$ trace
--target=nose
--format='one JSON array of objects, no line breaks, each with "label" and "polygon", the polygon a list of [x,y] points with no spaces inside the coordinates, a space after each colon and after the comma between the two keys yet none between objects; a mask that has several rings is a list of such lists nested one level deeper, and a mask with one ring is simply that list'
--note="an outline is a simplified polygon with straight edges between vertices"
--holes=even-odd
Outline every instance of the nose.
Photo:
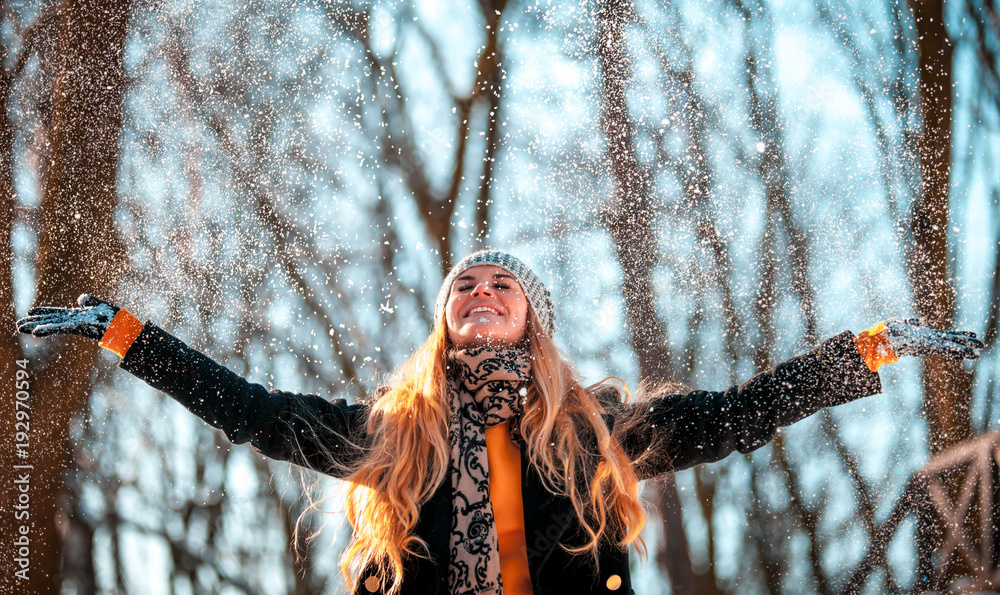
[{"label": "nose", "polygon": [[493,291],[490,287],[488,281],[484,281],[477,284],[472,291],[471,296],[485,295],[489,296],[493,296],[495,295]]}]

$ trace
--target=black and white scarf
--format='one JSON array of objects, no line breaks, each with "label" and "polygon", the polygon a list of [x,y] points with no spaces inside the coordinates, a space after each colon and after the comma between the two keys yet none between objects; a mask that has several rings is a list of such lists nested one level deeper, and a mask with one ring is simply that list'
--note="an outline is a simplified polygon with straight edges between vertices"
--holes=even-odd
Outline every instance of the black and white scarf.
[{"label": "black and white scarf", "polygon": [[498,350],[485,348],[451,351],[448,358],[448,388],[451,405],[449,436],[451,447],[450,475],[452,488],[452,511],[450,541],[449,589],[452,594],[499,595],[503,593],[497,536],[489,490],[489,469],[484,429],[519,417],[526,395],[530,377],[530,357],[525,351],[516,349]]}]

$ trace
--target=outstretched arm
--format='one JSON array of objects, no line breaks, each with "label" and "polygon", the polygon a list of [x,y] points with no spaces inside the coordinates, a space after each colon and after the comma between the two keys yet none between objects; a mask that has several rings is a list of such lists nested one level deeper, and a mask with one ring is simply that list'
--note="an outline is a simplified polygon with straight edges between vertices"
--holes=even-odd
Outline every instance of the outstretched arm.
[{"label": "outstretched arm", "polygon": [[960,358],[976,358],[983,345],[972,333],[929,330],[913,320],[886,322],[856,337],[848,331],[826,341],[810,352],[787,361],[740,384],[721,392],[695,391],[687,394],[667,396],[624,406],[625,417],[638,416],[641,422],[628,424],[618,435],[627,455],[637,463],[637,471],[643,479],[662,473],[722,459],[735,451],[748,453],[771,441],[779,427],[789,425],[810,415],[822,408],[849,402],[881,391],[881,383],[876,371],[880,365],[897,361],[899,355],[920,355],[929,353]]},{"label": "outstretched arm", "polygon": [[84,294],[78,301],[80,308],[36,308],[29,311],[27,317],[17,322],[19,331],[39,336],[74,334],[100,340],[102,344],[122,356],[121,367],[174,398],[209,424],[224,431],[230,441],[237,444],[249,442],[263,454],[272,458],[289,461],[338,477],[345,477],[366,446],[365,424],[368,409],[361,405],[349,405],[342,398],[331,402],[316,396],[268,390],[261,385],[248,382],[151,323],[142,324],[125,310]]}]

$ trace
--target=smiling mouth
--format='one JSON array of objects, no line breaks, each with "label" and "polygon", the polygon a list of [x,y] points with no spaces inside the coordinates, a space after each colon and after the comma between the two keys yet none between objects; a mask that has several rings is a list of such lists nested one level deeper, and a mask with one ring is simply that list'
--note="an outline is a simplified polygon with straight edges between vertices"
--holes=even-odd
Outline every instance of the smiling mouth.
[{"label": "smiling mouth", "polygon": [[[477,306],[471,310],[467,316],[471,317],[477,314],[491,314],[497,316],[503,316],[500,312],[493,308],[486,306]],[[480,316],[480,321],[486,321],[486,319]]]}]

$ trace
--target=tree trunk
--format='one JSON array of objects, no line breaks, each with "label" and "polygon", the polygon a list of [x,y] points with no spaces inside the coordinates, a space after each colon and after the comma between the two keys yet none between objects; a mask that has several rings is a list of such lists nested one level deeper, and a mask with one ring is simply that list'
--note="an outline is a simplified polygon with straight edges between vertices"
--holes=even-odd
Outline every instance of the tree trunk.
[{"label": "tree trunk", "polygon": [[[602,215],[614,242],[623,277],[623,291],[631,336],[631,345],[639,361],[639,370],[642,377],[655,381],[668,379],[671,363],[666,334],[655,312],[652,273],[658,251],[653,223],[653,214],[647,195],[648,181],[636,158],[625,94],[628,66],[623,35],[624,19],[633,12],[625,0],[605,0],[600,5],[598,51],[602,72],[604,97],[603,124],[608,146],[608,159],[617,183],[616,195],[604,206]],[[662,518],[665,535],[657,559],[664,567],[669,577],[673,594],[696,593],[696,578],[692,570],[687,541],[683,528],[680,503],[673,475],[658,484],[654,500]]]},{"label": "tree trunk", "polygon": [[[949,40],[944,20],[944,0],[911,0],[909,4],[913,14],[919,54],[918,63],[919,90],[923,125],[917,143],[922,183],[915,202],[911,222],[914,243],[908,255],[916,312],[925,324],[937,328],[949,328],[954,325],[955,293],[949,277],[948,241],[951,150],[953,48]],[[924,399],[923,404],[928,426],[928,440],[931,453],[936,454],[972,437],[972,428],[970,411],[972,375],[964,369],[961,361],[929,356],[922,358]],[[918,529],[918,556],[925,573],[932,554],[940,545],[944,534],[941,520],[924,522]],[[954,496],[960,487],[957,479],[947,486]],[[949,584],[954,577],[941,577],[943,584]]]},{"label": "tree trunk", "polygon": [[[918,142],[922,187],[913,210],[911,225],[915,243],[909,255],[915,305],[918,316],[927,324],[936,328],[951,328],[954,323],[955,292],[949,278],[947,235],[948,231],[952,104],[952,48],[945,25],[943,0],[911,0],[910,5],[913,12],[919,49],[919,88],[923,119],[923,130]],[[928,422],[930,450],[935,454],[972,436],[969,408],[971,393],[971,374],[965,371],[961,362],[937,357],[925,357],[923,363],[924,407]]]},{"label": "tree trunk", "polygon": [[[118,139],[122,122],[122,101],[125,84],[123,54],[130,3],[110,0],[72,0],[62,8],[58,46],[60,71],[54,82],[48,171],[42,198],[43,224],[38,243],[36,304],[72,305],[81,291],[112,298],[127,257],[114,225]],[[84,406],[92,385],[91,372],[98,348],[94,341],[69,338],[50,341],[51,350],[25,364],[30,379],[30,431],[25,448],[16,448],[13,426],[14,405],[4,407],[3,438],[6,445],[0,452],[0,485],[5,486],[2,531],[3,592],[38,593],[57,592],[60,584],[61,542],[57,528],[57,498],[63,486],[62,475],[70,461],[68,427],[71,417]],[[27,518],[15,519],[10,498],[17,478],[25,478],[27,489]],[[5,343],[3,357],[8,379],[16,371],[9,368],[23,356],[16,341]],[[13,545],[23,530],[28,534],[27,556],[17,556]],[[9,278],[9,227],[5,227],[4,278]],[[15,577],[15,556],[27,561],[26,579]],[[4,304],[4,320],[12,314],[12,308]]]}]

